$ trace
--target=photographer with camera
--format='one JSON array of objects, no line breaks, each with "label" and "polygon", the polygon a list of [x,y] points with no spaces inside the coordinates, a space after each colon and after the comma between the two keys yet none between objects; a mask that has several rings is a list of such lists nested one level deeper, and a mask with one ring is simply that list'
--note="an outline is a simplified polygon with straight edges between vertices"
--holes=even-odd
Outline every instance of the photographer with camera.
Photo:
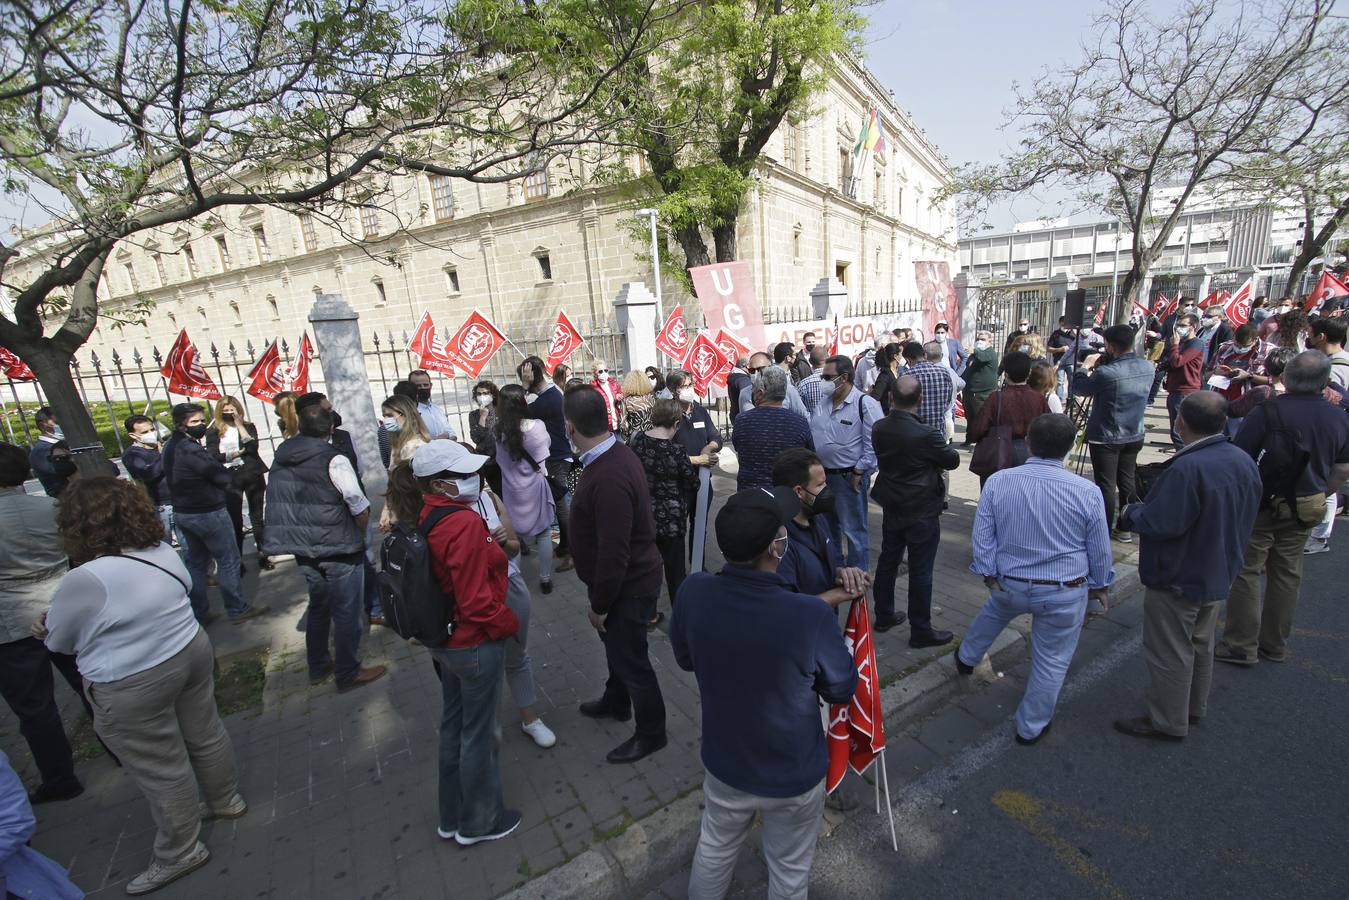
[{"label": "photographer with camera", "polygon": [[1136,496],[1136,461],[1144,442],[1143,420],[1154,375],[1154,366],[1133,352],[1135,333],[1129,325],[1113,325],[1105,331],[1106,351],[1086,356],[1073,379],[1073,393],[1093,397],[1094,401],[1086,427],[1086,438],[1092,463],[1094,478],[1104,497],[1107,521],[1115,538],[1125,543],[1133,540],[1128,533],[1115,530],[1116,510]]}]

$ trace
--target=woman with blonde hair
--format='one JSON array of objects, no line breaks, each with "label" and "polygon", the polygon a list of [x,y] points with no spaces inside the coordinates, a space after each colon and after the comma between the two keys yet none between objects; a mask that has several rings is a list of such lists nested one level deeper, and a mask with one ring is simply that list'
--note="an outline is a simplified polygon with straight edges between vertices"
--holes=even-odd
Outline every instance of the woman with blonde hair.
[{"label": "woman with blonde hair", "polygon": [[652,382],[644,370],[634,369],[628,373],[622,384],[624,399],[622,415],[619,424],[619,434],[624,442],[630,442],[634,435],[641,434],[651,427],[651,411],[655,398]]},{"label": "woman with blonde hair", "polygon": [[298,415],[295,405],[298,395],[290,391],[279,392],[274,398],[273,404],[277,419],[277,423],[283,439],[288,439],[296,436],[299,432]]},{"label": "woman with blonde hair", "polygon": [[1058,396],[1056,390],[1056,372],[1054,366],[1046,362],[1038,362],[1033,365],[1027,382],[1029,386],[1045,395],[1051,413],[1062,414],[1064,410],[1063,402]]},{"label": "woman with blonde hair", "polygon": [[381,410],[383,427],[392,435],[390,454],[390,468],[404,462],[410,462],[416,449],[431,440],[431,435],[422,420],[414,401],[401,395],[392,395],[383,402]]},{"label": "woman with blonde hair", "polygon": [[1014,340],[1010,342],[1010,352],[1022,352],[1027,354],[1033,364],[1044,362],[1052,364],[1044,337],[1036,333],[1032,332],[1016,336]]},{"label": "woman with blonde hair", "polygon": [[264,519],[265,475],[269,469],[259,455],[258,428],[246,418],[246,407],[232,396],[226,395],[216,404],[213,421],[205,437],[207,452],[231,471],[232,481],[225,491],[225,506],[233,527],[241,560],[243,556],[243,500],[247,497],[250,522],[261,569],[270,570],[274,568],[269,558],[262,554]]},{"label": "woman with blonde hair", "polygon": [[152,892],[206,864],[211,853],[199,839],[201,819],[240,817],[248,808],[239,791],[234,751],[215,702],[213,646],[194,616],[189,597],[191,578],[180,557],[165,541],[163,524],[144,490],[130,482],[108,476],[73,481],[62,495],[56,521],[72,567],[55,590],[48,613],[33,626],[33,632],[52,652],[74,654],[94,713],[95,729],[148,801],[156,832],[150,866],[125,885],[128,895]]}]

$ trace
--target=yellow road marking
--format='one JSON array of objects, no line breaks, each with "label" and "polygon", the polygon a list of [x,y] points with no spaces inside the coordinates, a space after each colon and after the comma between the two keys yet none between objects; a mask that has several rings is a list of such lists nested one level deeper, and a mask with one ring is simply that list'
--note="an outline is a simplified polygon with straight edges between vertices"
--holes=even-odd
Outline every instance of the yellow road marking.
[{"label": "yellow road marking", "polygon": [[1055,811],[1055,805],[1038,799],[1024,792],[1000,789],[992,798],[992,803],[1021,826],[1037,841],[1047,847],[1067,869],[1096,889],[1100,896],[1114,900],[1127,900],[1127,895],[1114,884],[1104,870],[1093,863],[1076,847],[1058,834],[1046,819],[1046,813]]}]

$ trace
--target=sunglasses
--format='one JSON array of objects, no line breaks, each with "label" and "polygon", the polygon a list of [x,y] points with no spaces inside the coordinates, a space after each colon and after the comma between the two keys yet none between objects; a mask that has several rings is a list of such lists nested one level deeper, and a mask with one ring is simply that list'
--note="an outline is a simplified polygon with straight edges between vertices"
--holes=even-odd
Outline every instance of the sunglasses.
[{"label": "sunglasses", "polygon": [[596,376],[600,376],[609,374],[609,370],[605,369],[596,370]]}]

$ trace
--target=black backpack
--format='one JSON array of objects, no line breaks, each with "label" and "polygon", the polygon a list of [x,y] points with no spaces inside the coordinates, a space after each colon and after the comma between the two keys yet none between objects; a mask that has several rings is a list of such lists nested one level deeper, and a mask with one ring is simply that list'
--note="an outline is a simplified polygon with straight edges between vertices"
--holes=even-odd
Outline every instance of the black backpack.
[{"label": "black backpack", "polygon": [[381,552],[382,569],[378,577],[379,589],[386,625],[405,640],[416,640],[429,646],[440,646],[452,634],[456,609],[454,597],[443,590],[433,570],[428,539],[431,530],[440,522],[454,513],[466,511],[463,506],[444,506],[432,511],[421,526],[407,523],[396,523],[393,530],[384,540]]},{"label": "black backpack", "polygon": [[[1309,463],[1311,454],[1298,431],[1287,427],[1279,411],[1276,399],[1272,398],[1260,404],[1265,416],[1263,441],[1255,458],[1262,480],[1262,505],[1268,507],[1273,500],[1282,499],[1287,503],[1293,516],[1297,518],[1297,486]],[[1313,524],[1299,521],[1303,525]]]}]

